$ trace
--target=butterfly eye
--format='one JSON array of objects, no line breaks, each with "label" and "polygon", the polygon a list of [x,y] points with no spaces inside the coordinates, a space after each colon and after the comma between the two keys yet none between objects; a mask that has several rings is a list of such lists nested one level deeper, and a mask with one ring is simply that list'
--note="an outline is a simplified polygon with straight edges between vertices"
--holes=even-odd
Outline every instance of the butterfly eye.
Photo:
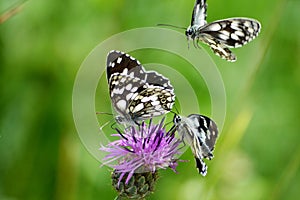
[{"label": "butterfly eye", "polygon": [[181,117],[179,115],[175,115],[173,121],[174,124],[178,124],[181,120]]},{"label": "butterfly eye", "polygon": [[125,123],[125,119],[121,116],[116,116],[115,119],[117,122],[117,123],[121,124]]},{"label": "butterfly eye", "polygon": [[193,33],[192,29],[190,28],[188,28],[185,32],[186,36],[191,36]]}]

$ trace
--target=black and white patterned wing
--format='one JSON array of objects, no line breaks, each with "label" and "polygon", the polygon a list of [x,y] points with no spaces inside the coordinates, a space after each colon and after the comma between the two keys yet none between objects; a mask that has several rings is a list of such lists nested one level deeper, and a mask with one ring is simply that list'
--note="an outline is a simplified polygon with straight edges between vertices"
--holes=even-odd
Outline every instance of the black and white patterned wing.
[{"label": "black and white patterned wing", "polygon": [[116,118],[119,123],[127,123],[132,124],[137,121],[164,114],[170,111],[175,100],[175,95],[173,89],[173,87],[168,79],[154,71],[145,71],[145,70],[138,60],[125,53],[117,51],[112,51],[108,54],[107,61],[107,77],[109,85],[109,91],[113,106],[115,109],[121,116]]},{"label": "black and white patterned wing", "polygon": [[218,137],[218,129],[216,123],[208,117],[203,115],[193,114],[192,114],[188,116],[188,119],[191,120],[194,127],[193,128],[199,132],[196,134],[198,138],[202,140],[203,144],[203,146],[207,146],[205,148],[207,147],[207,150],[204,150],[203,153],[203,157],[210,159],[213,157],[212,152],[214,149],[215,144]]},{"label": "black and white patterned wing", "polygon": [[207,7],[206,0],[196,0],[196,2],[193,10],[191,22],[191,26],[195,26],[200,27],[206,24],[206,19],[207,13],[206,15]]},{"label": "black and white patterned wing", "polygon": [[214,53],[223,59],[227,60],[228,61],[232,62],[236,61],[236,57],[232,52],[226,45],[222,43],[217,39],[208,34],[201,34],[200,38],[199,36],[199,40],[200,40],[209,46]]},{"label": "black and white patterned wing", "polygon": [[204,161],[203,158],[212,159],[213,157],[213,152],[217,137],[218,137],[218,131],[217,126],[214,121],[207,117],[202,115],[196,114],[192,114],[187,117],[181,117],[177,115],[174,116],[174,123],[179,134],[183,140],[189,144],[192,151],[194,155],[196,162],[196,166],[198,170],[201,175],[205,176],[207,172],[207,166]]},{"label": "black and white patterned wing", "polygon": [[159,87],[150,85],[150,86],[139,93],[134,98],[130,103],[130,104],[127,111],[130,115],[133,118],[139,121],[145,119],[162,115],[170,111],[171,111],[173,105],[175,101],[175,95],[173,91],[173,89],[169,90],[164,87]]},{"label": "black and white patterned wing", "polygon": [[122,52],[114,50],[108,53],[107,60],[107,78],[109,86],[109,91],[112,104],[115,109],[121,116],[117,118],[121,121],[129,121],[130,117],[127,112],[127,109],[131,101],[138,93],[140,91],[144,90],[147,86],[144,80],[145,78],[145,72],[142,66],[139,61],[127,54]]},{"label": "black and white patterned wing", "polygon": [[170,82],[169,79],[158,73],[154,71],[147,71],[145,77],[145,82],[152,86],[156,86],[161,87],[166,90],[170,90],[173,94],[173,87]]},{"label": "black and white patterned wing", "polygon": [[218,135],[218,131],[217,126],[214,121],[207,117],[202,115],[194,114],[192,114],[187,117],[188,119],[190,128],[194,134],[193,142],[191,147],[195,157],[196,162],[196,166],[200,174],[204,176],[206,175],[207,171],[207,166],[203,160],[203,158],[212,159],[213,157],[213,152]]},{"label": "black and white patterned wing", "polygon": [[212,22],[201,27],[196,31],[195,38],[196,40],[200,40],[210,46],[214,53],[222,58],[232,62],[236,61],[236,56],[227,48],[235,48],[240,47],[246,44],[256,38],[260,31],[261,25],[257,20],[246,18],[228,18],[230,19],[225,19]]},{"label": "black and white patterned wing", "polygon": [[130,75],[118,74],[114,73],[110,79],[109,89],[110,93],[110,96],[114,109],[121,115],[121,119],[119,116],[119,122],[123,121],[124,123],[129,122],[130,122],[131,118],[129,113],[128,112],[128,108],[130,103],[141,91],[145,90],[148,86],[144,81],[139,79],[139,78],[128,76]]},{"label": "black and white patterned wing", "polygon": [[198,31],[198,35],[205,34],[209,35],[228,47],[233,48],[241,47],[242,46],[253,40],[257,36],[260,31],[261,26],[259,22],[257,20],[246,18],[228,18],[230,19],[225,19],[217,21],[215,21],[204,26],[199,29]]},{"label": "black and white patterned wing", "polygon": [[113,50],[111,51],[110,51],[107,57],[107,79],[109,84],[110,80],[110,79],[113,74],[122,74],[127,76],[128,75],[132,77],[136,77],[140,79],[145,79],[145,71],[143,67],[139,61],[128,54],[119,51]]}]

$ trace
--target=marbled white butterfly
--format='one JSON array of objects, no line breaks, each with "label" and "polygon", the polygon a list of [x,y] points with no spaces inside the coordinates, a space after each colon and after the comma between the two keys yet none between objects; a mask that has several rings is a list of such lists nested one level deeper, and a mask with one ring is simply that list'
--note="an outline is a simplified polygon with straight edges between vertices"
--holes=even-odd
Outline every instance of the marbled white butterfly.
[{"label": "marbled white butterfly", "polygon": [[191,25],[187,29],[185,33],[189,41],[193,39],[194,46],[199,48],[198,42],[201,41],[210,46],[210,47],[214,53],[222,58],[232,62],[236,61],[236,56],[228,48],[235,48],[240,47],[246,44],[252,40],[257,36],[260,31],[261,25],[257,20],[248,18],[240,18],[242,17],[224,19],[216,21],[209,23],[206,22],[206,15],[207,7],[206,0],[196,0],[192,16]]},{"label": "marbled white butterfly", "polygon": [[214,148],[218,135],[218,130],[217,126],[215,122],[209,118],[203,115],[196,114],[192,114],[187,117],[182,117],[178,115],[175,115],[173,121],[177,131],[182,140],[187,143],[190,147],[194,155],[196,162],[196,166],[198,169],[199,173],[205,176],[207,172],[207,166],[203,160],[205,158],[211,160],[213,157],[213,152]]},{"label": "marbled white butterfly", "polygon": [[113,50],[107,55],[107,81],[108,79],[110,97],[114,108],[119,114],[116,118],[116,122],[123,124],[129,124],[131,125],[138,124],[139,121],[165,114],[171,110],[175,100],[175,96],[173,87],[168,79],[154,71],[146,71],[139,61],[127,54],[122,52]]}]

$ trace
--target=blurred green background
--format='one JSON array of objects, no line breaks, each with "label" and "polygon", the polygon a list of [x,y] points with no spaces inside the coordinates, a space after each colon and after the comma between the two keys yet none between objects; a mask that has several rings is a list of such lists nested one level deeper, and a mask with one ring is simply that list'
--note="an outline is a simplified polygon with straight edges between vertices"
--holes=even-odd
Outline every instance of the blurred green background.
[{"label": "blurred green background", "polygon": [[[81,63],[90,51],[99,43],[112,35],[132,28],[154,26],[158,23],[167,23],[182,26],[189,26],[194,0],[154,0],[150,1],[130,0],[48,1],[29,0],[20,12],[0,25],[0,196],[2,200],[25,199],[112,199],[117,195],[111,186],[110,169],[106,167],[100,168],[100,164],[85,149],[77,135],[72,116],[72,90],[75,77]],[[300,108],[299,104],[300,90],[300,12],[300,0],[252,1],[222,0],[208,0],[208,21],[237,16],[252,17],[258,19],[262,24],[262,30],[258,38],[243,48],[233,50],[238,58],[236,63],[228,63],[209,52],[219,69],[224,81],[227,95],[227,112],[225,124],[215,150],[215,158],[210,162],[208,175],[204,178],[196,173],[195,164],[189,151],[183,155],[182,159],[191,159],[190,163],[181,163],[178,168],[179,174],[174,174],[171,170],[161,171],[161,176],[156,191],[149,199],[172,199],[177,200],[212,199],[239,200],[244,199],[296,199],[300,194],[300,175],[299,171],[300,157],[300,122]],[[1,0],[0,5],[1,14],[19,1]],[[209,95],[205,91],[202,97],[204,114],[209,114]],[[145,61],[149,55],[148,51],[138,53],[138,60]],[[106,65],[104,61],[98,65]]]}]

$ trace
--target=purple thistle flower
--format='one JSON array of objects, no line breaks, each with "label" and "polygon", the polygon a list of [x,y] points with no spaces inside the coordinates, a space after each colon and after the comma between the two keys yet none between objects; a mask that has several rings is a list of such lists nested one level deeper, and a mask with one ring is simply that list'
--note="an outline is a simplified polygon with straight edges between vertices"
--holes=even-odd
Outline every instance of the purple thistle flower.
[{"label": "purple thistle flower", "polygon": [[[175,173],[177,165],[178,165],[176,155],[180,155],[179,148],[180,140],[174,137],[174,128],[168,133],[163,127],[163,119],[159,125],[152,125],[150,120],[149,126],[143,122],[139,127],[130,127],[122,133],[119,129],[116,129],[119,134],[113,134],[113,136],[119,136],[119,139],[108,144],[107,147],[101,147],[100,150],[110,153],[102,160],[106,160],[102,165],[107,165],[115,169],[116,172],[121,174],[119,180],[118,185],[126,174],[128,174],[125,182],[127,185],[134,173],[152,172],[153,173],[160,169],[171,168]],[[112,164],[114,160],[119,162],[116,164]]]}]

